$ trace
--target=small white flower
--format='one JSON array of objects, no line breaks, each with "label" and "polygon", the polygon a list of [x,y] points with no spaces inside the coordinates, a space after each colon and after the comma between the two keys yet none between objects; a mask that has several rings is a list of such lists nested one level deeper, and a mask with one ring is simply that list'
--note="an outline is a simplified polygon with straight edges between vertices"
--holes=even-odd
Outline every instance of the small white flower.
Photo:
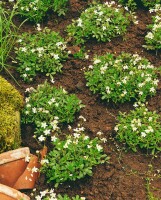
[{"label": "small white flower", "polygon": [[57,137],[56,136],[52,136],[51,139],[51,141],[55,142],[57,139]]},{"label": "small white flower", "polygon": [[96,147],[98,151],[100,151],[104,148],[102,146],[97,144]]},{"label": "small white flower", "polygon": [[97,64],[101,62],[101,60],[97,59],[94,61],[94,64]]},{"label": "small white flower", "polygon": [[51,130],[47,129],[43,132],[46,136],[49,135],[50,135],[50,131]]},{"label": "small white flower", "polygon": [[150,87],[150,92],[154,93],[155,92],[155,88],[153,86],[151,89]]},{"label": "small white flower", "polygon": [[47,123],[46,122],[42,122],[41,125],[42,128],[46,128],[47,127]]},{"label": "small white flower", "polygon": [[101,138],[101,142],[102,140],[104,144],[105,142],[106,144],[107,140],[106,138]]},{"label": "small white flower", "polygon": [[59,59],[59,55],[58,54],[54,54],[53,58],[54,56],[54,59],[58,60]]},{"label": "small white flower", "polygon": [[100,131],[96,133],[96,134],[100,136],[104,134]]},{"label": "small white flower", "polygon": [[32,169],[32,173],[36,173],[40,170],[34,166]]},{"label": "small white flower", "polygon": [[115,126],[114,129],[116,132],[119,130],[118,126]]},{"label": "small white flower", "polygon": [[146,137],[146,133],[145,132],[141,132],[141,137]]},{"label": "small white flower", "polygon": [[34,107],[33,109],[32,107],[32,112],[35,113],[37,113],[37,109]]},{"label": "small white flower", "polygon": [[31,157],[28,155],[25,157],[25,162],[29,162]]},{"label": "small white flower", "polygon": [[50,163],[49,162],[49,160],[47,159],[42,159],[41,161],[41,165],[46,164]]},{"label": "small white flower", "polygon": [[40,142],[45,141],[45,138],[42,134],[39,138],[38,136],[38,139]]}]

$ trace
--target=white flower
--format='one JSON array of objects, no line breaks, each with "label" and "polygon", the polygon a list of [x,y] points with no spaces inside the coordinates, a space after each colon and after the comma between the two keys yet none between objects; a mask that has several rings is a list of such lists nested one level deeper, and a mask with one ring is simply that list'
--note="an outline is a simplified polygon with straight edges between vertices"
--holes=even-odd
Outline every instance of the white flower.
[{"label": "white flower", "polygon": [[82,27],[82,19],[80,18],[76,21],[78,22],[77,26]]},{"label": "white flower", "polygon": [[154,37],[153,33],[152,32],[148,32],[148,35],[147,33],[146,38],[153,39]]},{"label": "white flower", "polygon": [[79,138],[80,136],[80,134],[75,133],[73,134],[75,138]]},{"label": "white flower", "polygon": [[96,133],[96,134],[100,136],[104,134],[100,131]]},{"label": "white flower", "polygon": [[141,132],[141,137],[146,137],[146,133],[145,132]]},{"label": "white flower", "polygon": [[114,130],[117,132],[119,130],[118,125],[114,127]]},{"label": "white flower", "polygon": [[23,74],[23,77],[26,78],[27,76],[27,74]]},{"label": "white flower", "polygon": [[37,109],[34,107],[33,109],[32,107],[32,112],[35,113],[37,113]]},{"label": "white flower", "polygon": [[22,52],[26,52],[27,50],[27,48],[26,47],[22,47],[21,50]]},{"label": "white flower", "polygon": [[46,128],[47,127],[47,123],[46,122],[42,122],[41,125],[42,128]]},{"label": "white flower", "polygon": [[37,200],[42,200],[41,196],[39,195],[34,198]]},{"label": "white flower", "polygon": [[[42,30],[40,26],[40,24],[37,24],[37,28],[36,28],[38,31],[41,31]],[[38,10],[36,9],[36,10]],[[34,7],[35,8],[35,7]],[[35,10],[35,9],[34,10]]]},{"label": "white flower", "polygon": [[101,60],[97,59],[92,63],[97,64],[101,62]]},{"label": "white flower", "polygon": [[32,173],[34,173],[35,171],[35,173],[39,171],[39,169],[34,166],[32,169]]},{"label": "white flower", "polygon": [[43,132],[45,135],[50,135],[50,131],[51,130],[47,129]]},{"label": "white flower", "polygon": [[153,118],[151,117],[149,117],[149,121],[152,121]]},{"label": "white flower", "polygon": [[106,138],[101,138],[101,142],[102,140],[104,144],[105,142],[106,144],[107,140]]},{"label": "white flower", "polygon": [[31,157],[28,155],[25,157],[25,162],[29,162]]},{"label": "white flower", "polygon": [[59,55],[58,54],[54,54],[54,59],[58,60],[59,59]]},{"label": "white flower", "polygon": [[41,161],[41,165],[46,164],[44,163],[48,164],[49,162],[49,160],[47,159],[42,159]]},{"label": "white flower", "polygon": [[41,197],[44,197],[48,192],[48,190],[44,190],[46,191],[40,191]]},{"label": "white flower", "polygon": [[135,102],[133,106],[136,107],[138,107],[138,104]]},{"label": "white flower", "polygon": [[155,92],[155,88],[153,86],[151,89],[150,87],[150,92],[154,93]]},{"label": "white flower", "polygon": [[98,151],[100,151],[104,148],[102,146],[97,144],[96,147]]},{"label": "white flower", "polygon": [[39,138],[38,136],[38,139],[40,142],[45,141],[45,138],[42,134]]},{"label": "white flower", "polygon": [[51,141],[55,142],[57,139],[57,137],[56,136],[52,136],[51,139]]}]

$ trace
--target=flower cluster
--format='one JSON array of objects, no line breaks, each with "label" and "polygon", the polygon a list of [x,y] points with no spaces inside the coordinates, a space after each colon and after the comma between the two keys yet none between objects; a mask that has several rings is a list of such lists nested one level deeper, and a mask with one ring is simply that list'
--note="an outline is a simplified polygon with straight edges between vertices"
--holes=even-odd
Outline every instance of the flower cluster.
[{"label": "flower cluster", "polygon": [[87,175],[91,176],[92,174],[92,167],[105,162],[109,159],[107,155],[103,154],[103,148],[100,143],[102,142],[97,138],[91,139],[86,135],[84,133],[84,127],[78,127],[74,129],[73,128],[73,133],[68,135],[67,135],[65,140],[59,140],[61,139],[55,137],[53,141],[54,148],[49,153],[45,159],[45,161],[42,166],[41,171],[46,175],[48,182],[50,182],[54,181],[55,183],[55,187],[56,187],[60,184],[68,180],[75,181],[76,179],[80,179]]},{"label": "flower cluster", "polygon": [[88,70],[84,73],[87,80],[87,86],[89,86],[90,90],[94,92],[94,93],[98,93],[102,95],[102,99],[111,100],[114,102],[121,102],[129,101],[132,99],[137,99],[141,101],[145,101],[147,96],[148,95],[152,96],[156,93],[156,89],[159,81],[155,72],[154,66],[146,59],[141,57],[137,54],[132,55],[127,53],[123,53],[116,57],[112,54],[109,53],[103,56],[95,57],[94,60],[93,65],[90,65]]},{"label": "flower cluster", "polygon": [[31,21],[33,21],[37,23],[43,20],[43,19],[46,15],[49,10],[53,10],[55,12],[59,14],[57,15],[64,15],[67,9],[66,7],[67,7],[68,0],[55,1],[55,0],[20,0],[18,6],[18,10],[19,14],[25,17]]},{"label": "flower cluster", "polygon": [[[126,6],[131,10],[135,10],[137,7],[139,1],[135,0],[118,0],[119,3],[125,6]],[[141,3],[146,7],[154,7],[155,5],[160,3],[160,0],[141,0]]]},{"label": "flower cluster", "polygon": [[149,31],[145,37],[145,39],[146,45],[143,45],[143,47],[144,47],[149,50],[149,49],[152,50],[156,50],[161,49],[161,5],[157,4],[155,7],[155,9],[150,9],[150,12],[156,12],[156,14],[157,15],[153,16],[153,23],[147,26],[149,30]]},{"label": "flower cluster", "polygon": [[51,190],[46,189],[46,190],[40,192],[40,195],[35,196],[35,200],[85,200],[85,197],[79,197],[77,194],[76,196],[71,198],[69,197],[67,196],[69,195],[63,195],[63,196],[59,194],[57,195],[54,191],[54,189],[49,189]]},{"label": "flower cluster", "polygon": [[67,30],[69,37],[74,37],[74,41],[78,44],[83,43],[88,39],[91,38],[95,38],[99,41],[110,41],[111,39],[112,38],[125,33],[130,20],[128,19],[129,15],[129,14],[125,13],[124,9],[119,6],[116,5],[114,1],[110,3],[106,2],[105,4],[100,4],[94,5],[82,12],[80,18],[76,19],[78,20],[73,20],[73,23],[68,26]]},{"label": "flower cluster", "polygon": [[23,33],[19,38],[17,42],[18,46],[18,47],[15,48],[16,56],[16,60],[18,61],[18,65],[17,69],[19,72],[24,81],[32,81],[34,77],[35,77],[37,72],[42,72],[46,73],[47,76],[51,76],[51,77],[58,72],[61,72],[62,65],[61,62],[65,60],[68,56],[68,53],[66,49],[66,43],[65,43],[63,38],[57,33],[46,28],[42,31],[40,31],[41,29],[39,25],[38,25],[37,29],[40,30],[35,34],[31,35],[30,33]]},{"label": "flower cluster", "polygon": [[139,102],[134,104],[135,109],[130,112],[129,114],[125,113],[120,113],[118,117],[118,123],[115,127],[114,130],[116,131],[117,135],[116,137],[119,141],[124,142],[129,146],[129,148],[136,152],[139,146],[139,148],[150,150],[153,154],[157,150],[161,151],[161,130],[160,117],[155,111],[153,112],[148,110],[145,104]]},{"label": "flower cluster", "polygon": [[33,123],[36,125],[36,129],[35,134],[38,138],[39,141],[41,142],[45,140],[47,136],[51,136],[53,132],[58,132],[60,123],[66,122],[68,123],[73,121],[74,119],[74,114],[79,111],[81,107],[83,107],[80,100],[73,94],[69,95],[63,88],[58,88],[50,86],[51,85],[46,82],[43,84],[38,86],[37,89],[32,89],[26,90],[30,92],[28,97],[25,98],[26,103],[25,107],[22,112],[22,122],[25,123]]}]

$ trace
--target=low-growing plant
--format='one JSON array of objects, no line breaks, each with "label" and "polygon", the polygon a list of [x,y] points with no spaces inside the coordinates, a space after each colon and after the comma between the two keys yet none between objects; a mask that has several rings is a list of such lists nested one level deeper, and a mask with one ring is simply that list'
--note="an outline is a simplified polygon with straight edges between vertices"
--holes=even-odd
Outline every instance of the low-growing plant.
[{"label": "low-growing plant", "polygon": [[131,10],[135,10],[137,8],[138,4],[138,3],[142,3],[143,6],[148,7],[150,8],[155,6],[156,4],[160,4],[160,0],[141,0],[140,2],[137,0],[118,0],[119,3],[125,6],[126,6]]},{"label": "low-growing plant", "polygon": [[155,9],[151,9],[150,12],[154,12],[156,13],[155,16],[152,17],[153,21],[153,23],[147,26],[147,27],[149,31],[145,37],[145,39],[146,45],[144,45],[142,46],[149,50],[156,50],[161,49],[161,7],[160,5],[156,5]]},{"label": "low-growing plant", "polygon": [[54,189],[50,189],[49,191],[48,189],[43,191],[42,192],[41,190],[40,195],[35,196],[35,199],[38,200],[85,200],[85,197],[79,197],[79,195],[75,195],[77,196],[70,198],[68,195],[64,194],[66,195],[62,195],[58,194],[58,196],[54,191]]},{"label": "low-growing plant", "polygon": [[73,122],[75,117],[75,113],[79,111],[84,105],[80,102],[82,101],[78,99],[76,95],[72,94],[68,94],[63,88],[57,88],[50,85],[49,83],[45,82],[45,83],[38,86],[37,89],[31,88],[26,91],[30,91],[29,96],[25,98],[26,102],[26,103],[25,107],[22,112],[22,122],[27,124],[28,123],[34,123],[36,127],[35,135],[39,137],[39,141],[44,141],[46,137],[51,135],[51,133],[56,132],[59,130],[59,125],[62,123],[68,123]]},{"label": "low-growing plant", "polygon": [[45,159],[45,161],[43,165],[42,166],[41,171],[46,175],[48,183],[49,182],[55,182],[55,187],[56,187],[60,184],[66,181],[74,181],[78,179],[80,179],[86,176],[86,175],[91,176],[92,174],[92,167],[106,162],[109,158],[108,159],[107,155],[103,154],[103,148],[100,144],[100,140],[97,138],[91,139],[86,135],[84,133],[84,129],[81,127],[75,129],[73,134],[65,136],[67,138],[63,140],[59,140],[61,139],[55,137],[53,141],[54,148],[49,153]]},{"label": "low-growing plant", "polygon": [[25,17],[31,21],[33,21],[37,23],[42,21],[47,14],[47,13],[49,10],[53,10],[55,12],[59,14],[57,15],[65,15],[65,14],[67,10],[67,4],[69,0],[34,0],[19,0],[18,11],[20,15]]},{"label": "low-growing plant", "polygon": [[24,81],[28,82],[32,81],[38,72],[45,73],[46,73],[46,76],[50,76],[52,78],[57,72],[61,72],[61,68],[63,67],[61,62],[65,60],[68,56],[68,53],[66,49],[66,43],[63,38],[59,35],[59,33],[49,30],[51,29],[45,28],[44,30],[37,33],[36,34],[24,33],[20,36],[19,37],[18,42],[17,40],[18,47],[15,47],[16,57],[17,62],[18,60],[18,65],[17,69]]},{"label": "low-growing plant", "polygon": [[93,65],[90,65],[85,73],[85,77],[87,81],[87,85],[93,93],[97,93],[101,94],[102,98],[108,101],[112,100],[114,102],[120,102],[122,103],[134,99],[142,101],[145,101],[147,96],[151,96],[155,94],[156,90],[159,80],[157,79],[156,70],[152,64],[146,59],[141,57],[137,54],[121,53],[118,57],[109,53],[103,56],[98,56],[94,58]]},{"label": "low-growing plant", "polygon": [[135,109],[131,111],[130,112],[129,114],[120,112],[120,113],[118,117],[118,122],[114,129],[116,132],[116,138],[121,142],[123,142],[127,144],[129,148],[136,152],[139,148],[148,150],[152,152],[153,155],[156,151],[161,151],[161,129],[160,116],[154,111],[149,111],[144,103],[135,103],[134,105]]},{"label": "low-growing plant", "polygon": [[80,16],[77,20],[73,20],[72,24],[68,25],[67,29],[68,35],[69,37],[74,38],[74,42],[77,44],[83,43],[87,40],[91,38],[94,38],[99,41],[103,41],[104,42],[109,41],[114,37],[119,36],[117,35],[122,35],[126,32],[127,26],[128,26],[130,22],[128,13],[126,13],[124,9],[120,7],[117,7],[115,3],[110,3],[106,2],[105,4],[97,4],[92,6],[88,8],[83,12],[82,12]]}]

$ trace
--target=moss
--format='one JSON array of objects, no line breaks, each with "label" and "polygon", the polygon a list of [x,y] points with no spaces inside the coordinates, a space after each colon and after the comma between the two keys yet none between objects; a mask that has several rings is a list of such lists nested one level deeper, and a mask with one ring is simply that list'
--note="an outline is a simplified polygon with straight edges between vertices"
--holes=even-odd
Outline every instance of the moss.
[{"label": "moss", "polygon": [[23,98],[15,88],[8,82],[3,78],[0,75],[0,153],[20,147],[21,142],[20,125],[20,116],[19,112],[23,105]]},{"label": "moss", "polygon": [[1,104],[6,102],[12,105],[15,110],[20,110],[21,107],[22,109],[23,103],[23,98],[17,90],[7,81],[2,77],[0,75],[0,106],[1,108]]},{"label": "moss", "polygon": [[14,110],[14,108],[10,105],[6,103],[7,104],[3,104],[4,107],[0,107],[0,144],[0,153],[2,153],[2,152],[17,148],[19,147],[21,143],[20,130],[20,119],[19,112]]}]

